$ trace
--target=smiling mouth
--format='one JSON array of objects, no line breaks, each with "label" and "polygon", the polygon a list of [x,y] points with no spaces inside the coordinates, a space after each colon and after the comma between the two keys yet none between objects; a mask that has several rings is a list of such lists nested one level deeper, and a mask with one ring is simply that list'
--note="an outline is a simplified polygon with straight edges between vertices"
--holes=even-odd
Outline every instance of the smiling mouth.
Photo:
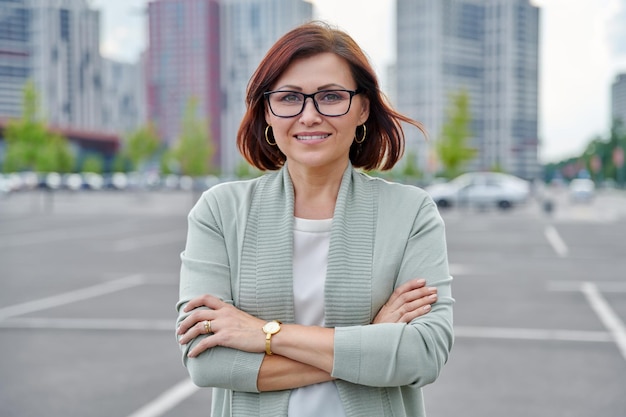
[{"label": "smiling mouth", "polygon": [[330,136],[329,134],[324,134],[322,135],[298,135],[297,134],[296,139],[302,141],[321,140],[326,138]]}]

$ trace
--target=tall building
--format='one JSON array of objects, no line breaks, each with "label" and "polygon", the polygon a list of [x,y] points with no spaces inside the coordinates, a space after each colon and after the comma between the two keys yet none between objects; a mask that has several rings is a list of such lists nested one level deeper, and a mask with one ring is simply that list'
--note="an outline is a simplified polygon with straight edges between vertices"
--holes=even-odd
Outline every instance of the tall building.
[{"label": "tall building", "polygon": [[69,126],[87,130],[99,130],[102,126],[102,110],[101,97],[103,89],[102,80],[102,61],[99,53],[100,41],[100,12],[90,8],[86,0],[49,0],[45,1],[29,0],[32,17],[31,35],[32,39],[32,76],[41,99],[42,108],[48,122],[52,125],[63,127]]},{"label": "tall building", "polygon": [[611,112],[613,120],[617,119],[621,120],[622,124],[626,129],[626,73],[621,73],[616,76],[615,80],[612,84],[611,93]]},{"label": "tall building", "polygon": [[31,35],[30,30],[31,12],[24,0],[0,0],[0,118],[19,117],[22,112],[22,95],[23,87],[32,74]]},{"label": "tall building", "polygon": [[149,47],[147,55],[147,118],[158,126],[160,135],[167,144],[172,145],[178,139],[182,117],[186,106],[190,99],[196,99],[198,116],[207,121],[216,152],[214,161],[224,173],[232,173],[240,158],[235,145],[236,132],[244,112],[245,89],[252,73],[270,46],[286,31],[312,17],[312,4],[301,0],[155,0],[148,4],[149,26]]},{"label": "tall building", "polygon": [[501,169],[525,178],[535,178],[539,173],[538,150],[538,93],[539,9],[531,5],[529,0],[397,0],[397,105],[399,110],[424,123],[429,135],[429,142],[412,130],[407,132],[408,148],[416,151],[422,168],[428,171],[434,142],[439,139],[446,118],[451,96],[464,90],[469,95],[472,121],[469,145],[478,150],[477,157],[465,168],[472,170]]},{"label": "tall building", "polygon": [[232,173],[241,159],[236,147],[236,137],[239,125],[245,112],[245,94],[248,83],[254,71],[273,43],[292,28],[312,19],[313,7],[311,3],[301,0],[222,0],[221,23],[221,69],[222,111],[222,141],[221,154],[223,172]]},{"label": "tall building", "polygon": [[99,53],[99,12],[89,8],[86,0],[0,0],[0,116],[15,117],[21,115],[22,89],[27,80],[33,80],[38,94],[42,114],[50,125],[86,129],[99,129],[102,124],[101,95],[102,91],[101,60]]},{"label": "tall building", "polygon": [[145,106],[145,86],[143,74],[143,62],[134,63],[125,63],[103,58],[103,94],[102,98],[103,112],[102,118],[103,124],[103,130],[123,134],[137,130],[146,121]]},{"label": "tall building", "polygon": [[[149,32],[149,47],[147,53],[147,118],[155,123],[162,139],[169,145],[174,144],[178,138],[185,109],[192,100],[196,103],[197,116],[207,123],[215,148],[219,150],[219,139],[221,135],[220,59],[220,33],[219,2],[215,0],[160,0],[150,2],[148,6]],[[218,155],[216,163],[220,164]]]}]

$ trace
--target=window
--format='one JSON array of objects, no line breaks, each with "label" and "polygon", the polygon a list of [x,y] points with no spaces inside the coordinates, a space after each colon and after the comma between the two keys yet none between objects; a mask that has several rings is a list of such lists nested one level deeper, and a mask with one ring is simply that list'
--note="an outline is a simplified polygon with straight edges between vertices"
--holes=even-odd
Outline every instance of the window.
[{"label": "window", "polygon": [[70,30],[70,14],[69,10],[65,9],[61,9],[59,12],[60,22],[60,32],[61,40],[66,41],[64,42],[69,42]]},{"label": "window", "polygon": [[461,4],[460,13],[458,20],[457,36],[464,39],[468,39],[480,41],[483,40],[484,34],[485,11],[484,7],[470,4]]}]

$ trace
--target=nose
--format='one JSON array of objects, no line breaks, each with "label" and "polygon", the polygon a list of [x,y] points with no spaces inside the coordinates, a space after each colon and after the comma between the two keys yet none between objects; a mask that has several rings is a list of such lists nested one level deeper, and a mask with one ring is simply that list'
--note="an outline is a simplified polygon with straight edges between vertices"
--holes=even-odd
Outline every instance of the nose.
[{"label": "nose", "polygon": [[[304,102],[304,106],[303,110],[300,115],[300,120],[306,124],[317,121],[321,116],[316,107],[314,101],[313,97],[306,97]],[[310,102],[306,101],[310,98]]]}]

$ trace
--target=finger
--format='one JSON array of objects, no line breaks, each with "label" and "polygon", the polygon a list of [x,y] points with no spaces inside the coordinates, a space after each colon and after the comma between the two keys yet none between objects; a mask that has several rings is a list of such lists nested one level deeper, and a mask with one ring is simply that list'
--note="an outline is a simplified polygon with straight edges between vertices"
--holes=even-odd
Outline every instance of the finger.
[{"label": "finger", "polygon": [[426,280],[422,278],[418,278],[420,279],[414,279],[410,280],[403,284],[399,286],[396,290],[399,290],[399,292],[408,292],[412,290],[424,287],[426,284]]},{"label": "finger", "polygon": [[179,323],[177,334],[184,334],[192,328],[198,323],[202,323],[206,320],[210,320],[214,319],[213,315],[210,310],[205,309],[201,310],[198,310],[192,313]]},{"label": "finger", "polygon": [[214,309],[218,308],[221,302],[222,301],[218,298],[208,294],[206,294],[201,296],[191,299],[185,306],[183,310],[184,312],[188,312],[196,308],[201,307],[206,307]]},{"label": "finger", "polygon": [[415,289],[401,295],[400,299],[404,301],[405,303],[409,302],[435,294],[437,294],[437,287],[423,287],[421,288]]},{"label": "finger", "polygon": [[207,327],[206,323],[209,323],[211,333],[215,333],[215,329],[213,328],[214,322],[213,320],[203,320],[199,321],[189,328],[188,331],[181,335],[179,339],[179,344],[187,344],[195,338],[202,335],[207,335]]},{"label": "finger", "polygon": [[180,337],[179,342],[181,344],[186,344],[192,340],[196,337],[204,333],[204,328],[203,321],[198,321],[200,322],[195,322],[184,331],[180,332],[179,330]]},{"label": "finger", "polygon": [[394,309],[401,309],[406,304],[430,295],[438,293],[436,287],[421,287],[414,289],[410,289],[410,286],[405,293],[398,294],[392,301],[390,298],[389,306]]},{"label": "finger", "polygon": [[427,314],[428,313],[432,310],[432,305],[428,304],[427,304],[423,306],[405,314],[401,319],[399,322],[404,323],[409,323],[415,319],[422,316]]},{"label": "finger", "polygon": [[401,316],[399,322],[408,323],[414,319],[430,312],[432,308],[432,304],[436,303],[437,299],[437,294],[431,294],[421,298],[410,303],[404,304]]},{"label": "finger", "polygon": [[189,351],[187,357],[192,358],[196,357],[201,353],[216,345],[215,342],[216,339],[215,336],[211,336],[213,337],[207,337],[202,340],[195,346]]},{"label": "finger", "polygon": [[405,294],[417,289],[424,287],[426,283],[426,279],[417,279],[415,280],[410,280],[396,288],[391,295],[387,303],[388,305],[392,305],[394,303]]}]

